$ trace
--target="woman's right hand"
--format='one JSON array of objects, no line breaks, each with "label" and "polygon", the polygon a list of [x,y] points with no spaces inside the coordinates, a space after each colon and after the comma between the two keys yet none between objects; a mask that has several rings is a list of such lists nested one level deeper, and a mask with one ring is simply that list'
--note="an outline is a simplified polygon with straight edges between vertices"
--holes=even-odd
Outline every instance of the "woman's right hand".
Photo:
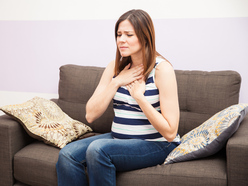
[{"label": "woman's right hand", "polygon": [[115,77],[117,78],[114,78],[116,82],[117,82],[119,87],[122,86],[124,86],[142,78],[143,78],[143,73],[144,69],[143,64],[139,65],[135,67],[131,68],[130,67],[131,64],[130,63]]},{"label": "woman's right hand", "polygon": [[119,74],[119,75],[114,78],[113,79],[114,73],[114,67],[115,61],[111,61],[104,71],[100,81],[95,91],[91,97],[88,101],[86,105],[86,120],[90,123],[91,123],[98,118],[104,113],[119,87],[122,86],[129,84],[134,81],[142,78],[143,76],[143,65],[135,66],[137,67],[130,68],[130,65],[127,65]]}]

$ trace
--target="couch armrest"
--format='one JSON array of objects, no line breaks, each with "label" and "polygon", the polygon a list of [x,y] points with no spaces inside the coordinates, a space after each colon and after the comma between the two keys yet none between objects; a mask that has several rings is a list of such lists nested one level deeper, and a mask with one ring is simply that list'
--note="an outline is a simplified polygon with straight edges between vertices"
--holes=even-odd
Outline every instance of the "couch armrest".
[{"label": "couch armrest", "polygon": [[228,184],[229,186],[233,186],[240,185],[238,186],[248,185],[248,134],[248,113],[240,125],[239,129],[236,132],[228,141],[226,149],[227,159],[227,168]]},{"label": "couch armrest", "polygon": [[14,184],[13,171],[13,160],[15,153],[31,142],[34,139],[30,138],[23,128],[18,122],[14,120],[10,117],[6,115],[1,115],[3,116],[0,116],[0,165],[0,185],[3,186],[9,186]]}]

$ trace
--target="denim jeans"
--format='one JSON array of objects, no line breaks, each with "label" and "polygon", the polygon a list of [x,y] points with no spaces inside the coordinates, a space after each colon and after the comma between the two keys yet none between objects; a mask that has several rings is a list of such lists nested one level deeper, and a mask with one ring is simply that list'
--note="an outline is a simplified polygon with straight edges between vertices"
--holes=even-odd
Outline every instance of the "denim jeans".
[{"label": "denim jeans", "polygon": [[111,133],[107,133],[72,142],[60,150],[58,161],[56,165],[58,181],[58,186],[73,186],[88,185],[88,182],[85,170],[87,165],[88,179],[89,177],[89,184],[93,186],[116,186],[116,171],[128,171],[157,165],[163,163],[166,157],[177,145],[176,143],[162,142],[154,142],[137,139],[113,139]]}]

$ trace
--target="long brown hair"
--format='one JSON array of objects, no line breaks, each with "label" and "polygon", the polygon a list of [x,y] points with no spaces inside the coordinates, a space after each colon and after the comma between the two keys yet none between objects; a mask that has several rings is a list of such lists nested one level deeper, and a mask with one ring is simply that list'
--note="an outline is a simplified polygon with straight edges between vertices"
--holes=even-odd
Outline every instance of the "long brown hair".
[{"label": "long brown hair", "polygon": [[[147,78],[149,74],[152,70],[155,64],[156,56],[159,54],[156,52],[155,43],[155,35],[154,26],[151,18],[148,13],[142,10],[136,9],[138,10],[131,10],[125,13],[120,17],[116,23],[115,28],[115,38],[117,41],[117,33],[119,25],[122,21],[127,20],[131,23],[134,28],[134,30],[142,47],[143,58],[144,72],[144,76]],[[121,56],[117,45],[115,64],[115,75],[117,76],[124,68],[127,64],[132,63],[131,56],[125,57]]]}]

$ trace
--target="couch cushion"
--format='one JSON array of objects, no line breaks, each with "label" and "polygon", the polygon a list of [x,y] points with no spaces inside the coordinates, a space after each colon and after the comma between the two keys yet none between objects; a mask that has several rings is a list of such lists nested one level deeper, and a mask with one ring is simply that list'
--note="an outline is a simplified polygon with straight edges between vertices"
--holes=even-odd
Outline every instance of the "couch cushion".
[{"label": "couch cushion", "polygon": [[[199,186],[212,185],[227,185],[226,170],[226,161],[224,151],[204,159],[165,165],[159,165],[143,169],[125,172],[117,172],[117,186],[138,185],[186,185],[195,185]],[[57,185],[56,166],[57,158],[58,160],[59,149],[52,147],[40,142],[34,142],[21,150],[14,156],[14,173],[15,179],[28,185],[39,185],[41,186],[46,185],[53,186]]]},{"label": "couch cushion", "polygon": [[117,186],[138,185],[154,185],[161,186],[159,185],[168,186],[172,186],[170,185],[177,186],[187,185],[194,186],[204,186],[211,185],[226,186],[227,184],[226,166],[225,153],[221,152],[213,156],[204,159],[178,163],[174,164],[164,165],[159,165],[152,167],[126,172],[117,172]]},{"label": "couch cushion", "polygon": [[178,86],[179,101],[181,114],[180,116],[179,133],[181,136],[198,126],[213,115],[227,107],[238,103],[239,99],[239,95],[241,80],[239,73],[232,71],[214,71],[210,72],[204,71],[189,71],[175,70]]},{"label": "couch cushion", "polygon": [[60,68],[59,94],[58,104],[62,109],[64,111],[70,116],[75,119],[87,124],[96,132],[103,133],[110,131],[113,117],[113,108],[111,103],[106,112],[97,120],[90,124],[86,122],[85,115],[85,107],[87,102],[90,98],[95,90],[100,80],[102,74],[105,68],[97,67],[92,67],[73,65],[65,65]]},{"label": "couch cushion", "polygon": [[[204,159],[165,165],[159,165],[152,167],[126,172],[117,172],[117,186],[138,185],[183,185],[195,185],[199,186],[212,185],[227,185],[226,165],[225,152],[223,150],[217,154]],[[42,185],[57,186],[56,166],[57,158],[58,160],[59,149],[45,144],[41,142],[34,142],[21,150],[14,156],[14,173],[15,179],[28,185],[37,185],[44,186]]]},{"label": "couch cushion", "polygon": [[45,144],[37,141],[28,145],[15,154],[14,159],[14,175],[15,179],[19,181],[28,185],[41,185],[39,186],[45,185],[56,186],[57,184],[56,168],[55,166],[58,159],[59,149]]}]

